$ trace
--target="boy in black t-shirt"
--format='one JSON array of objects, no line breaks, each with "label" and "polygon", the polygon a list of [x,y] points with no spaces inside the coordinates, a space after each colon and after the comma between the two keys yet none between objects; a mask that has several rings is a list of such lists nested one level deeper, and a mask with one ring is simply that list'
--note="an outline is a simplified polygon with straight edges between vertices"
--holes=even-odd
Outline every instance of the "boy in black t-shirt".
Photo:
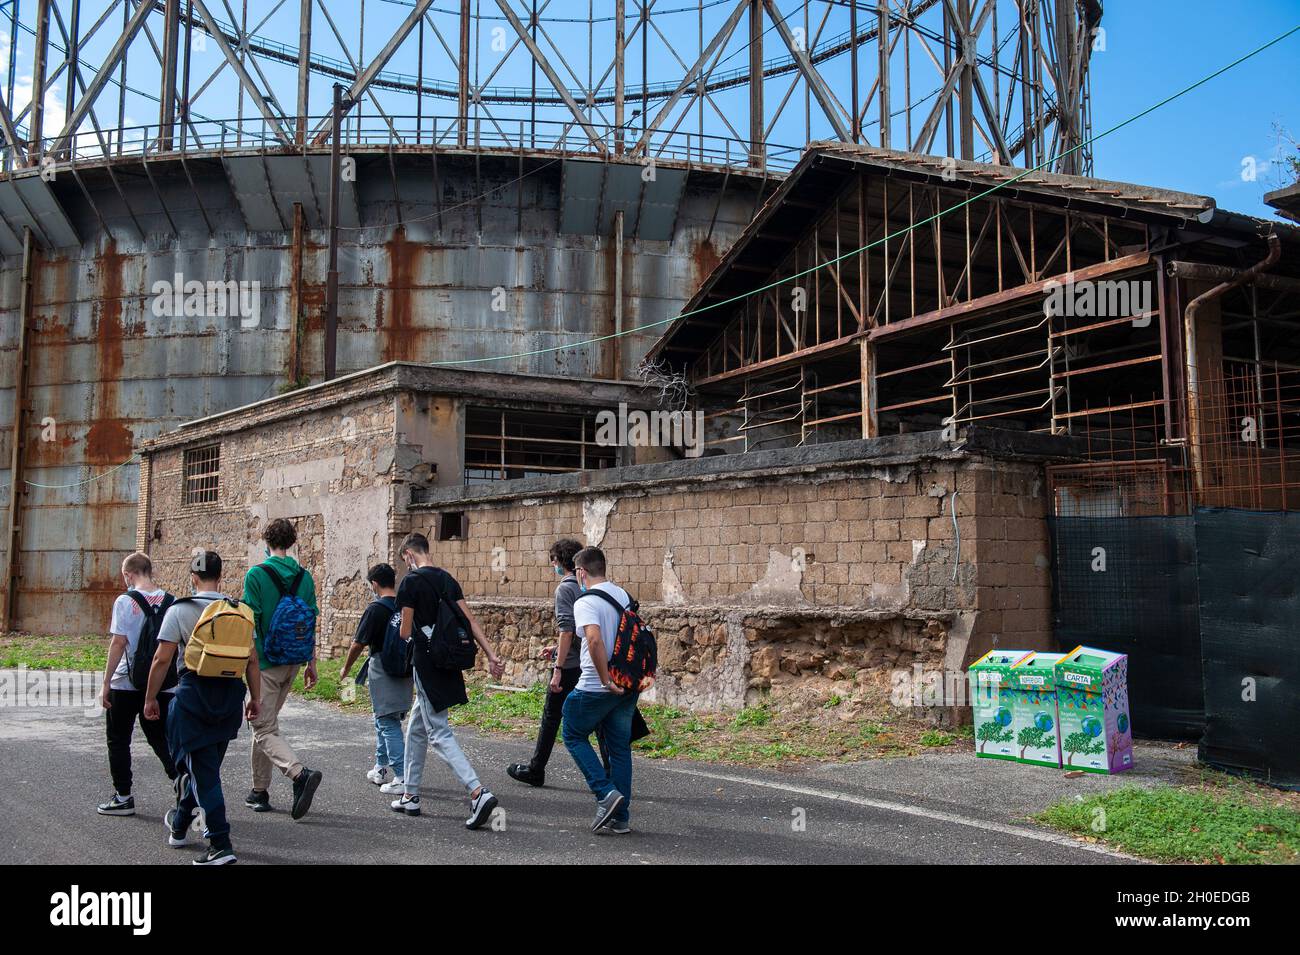
[{"label": "boy in black t-shirt", "polygon": [[376,757],[374,767],[365,777],[387,794],[401,794],[404,774],[404,745],[402,723],[412,706],[413,686],[411,677],[386,673],[381,656],[386,638],[394,632],[389,625],[398,615],[396,606],[395,570],[389,565],[381,562],[370,569],[367,579],[375,598],[364,611],[340,674],[340,681],[346,678],[363,648],[369,648],[369,657],[357,682],[367,682],[376,725]]},{"label": "boy in black t-shirt", "polygon": [[[432,667],[426,653],[415,653],[416,700],[407,729],[403,796],[391,803],[392,810],[418,816],[420,809],[419,791],[428,745],[432,746],[469,792],[471,812],[464,825],[473,830],[485,825],[499,800],[482,785],[451,730],[448,720],[448,708],[468,702],[462,670]],[[439,603],[446,602],[461,619],[488,658],[490,675],[499,680],[504,671],[504,663],[496,656],[483,631],[466,604],[460,585],[448,572],[435,567],[429,555],[427,537],[414,532],[406,538],[398,552],[409,568],[397,590],[396,605],[401,615],[400,638],[409,640],[421,633],[426,639],[438,618]]]}]

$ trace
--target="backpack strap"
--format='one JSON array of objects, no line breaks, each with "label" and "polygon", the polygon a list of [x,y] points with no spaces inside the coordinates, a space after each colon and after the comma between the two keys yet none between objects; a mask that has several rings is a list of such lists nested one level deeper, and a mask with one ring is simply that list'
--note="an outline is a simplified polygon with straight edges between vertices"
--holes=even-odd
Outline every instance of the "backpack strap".
[{"label": "backpack strap", "polygon": [[290,595],[296,595],[305,572],[305,567],[300,567],[290,583],[286,586],[283,577],[278,573],[267,563],[257,565],[272,581],[279,592],[281,600]]},{"label": "backpack strap", "polygon": [[125,592],[140,608],[147,618],[163,615],[176,599],[169,593],[165,593],[162,602],[156,607],[150,603],[139,591],[132,589]]},{"label": "backpack strap", "polygon": [[577,599],[581,599],[588,596],[597,595],[613,606],[621,617],[623,613],[630,609],[630,604],[626,607],[622,604],[612,595],[604,591],[596,589],[591,589],[581,593]]}]

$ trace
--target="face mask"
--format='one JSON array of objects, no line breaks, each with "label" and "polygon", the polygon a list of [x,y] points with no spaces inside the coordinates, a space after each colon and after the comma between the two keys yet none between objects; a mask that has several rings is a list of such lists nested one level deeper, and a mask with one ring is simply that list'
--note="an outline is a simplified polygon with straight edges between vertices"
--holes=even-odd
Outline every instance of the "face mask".
[{"label": "face mask", "polygon": [[270,553],[269,547],[265,547],[264,550],[264,554],[268,559],[271,555],[271,551]]},{"label": "face mask", "polygon": [[556,575],[562,576],[564,572],[563,568],[558,566],[554,566],[553,569]]}]

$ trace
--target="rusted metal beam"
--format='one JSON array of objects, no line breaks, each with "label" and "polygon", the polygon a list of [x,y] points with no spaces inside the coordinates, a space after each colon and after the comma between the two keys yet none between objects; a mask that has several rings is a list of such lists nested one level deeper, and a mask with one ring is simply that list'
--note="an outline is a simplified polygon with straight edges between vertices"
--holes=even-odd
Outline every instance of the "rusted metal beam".
[{"label": "rusted metal beam", "polygon": [[[1012,304],[1044,293],[1051,278],[1029,283],[906,319],[873,329],[868,333],[872,341],[894,336],[921,328],[948,323]],[[1139,269],[1150,264],[1151,256],[1145,251],[1103,263],[1079,269],[1073,273],[1073,282],[1087,281]]]},{"label": "rusted metal beam", "polygon": [[10,483],[5,581],[6,585],[4,606],[0,614],[0,633],[9,631],[17,618],[16,608],[21,574],[21,544],[22,504],[26,489],[24,470],[26,443],[26,414],[28,401],[29,353],[29,330],[33,305],[32,300],[34,288],[33,275],[36,254],[31,229],[23,229],[23,253],[18,315],[18,337],[15,361],[14,414],[11,442]]}]

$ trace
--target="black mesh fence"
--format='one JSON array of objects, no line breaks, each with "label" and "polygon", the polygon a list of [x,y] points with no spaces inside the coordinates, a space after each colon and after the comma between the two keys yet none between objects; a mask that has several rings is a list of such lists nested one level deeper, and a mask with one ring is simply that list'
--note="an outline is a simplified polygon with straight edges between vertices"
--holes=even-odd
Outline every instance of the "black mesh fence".
[{"label": "black mesh fence", "polygon": [[1201,760],[1229,771],[1248,774],[1290,789],[1300,788],[1300,514],[1199,507],[1195,515],[1199,571],[1200,616],[1206,722],[1200,750]]},{"label": "black mesh fence", "polygon": [[1192,517],[1057,517],[1049,520],[1054,549],[1053,574],[1054,633],[1061,652],[1066,652],[1081,644],[1129,655],[1129,698],[1135,735],[1149,738],[1197,739],[1204,727],[1195,535]]}]

